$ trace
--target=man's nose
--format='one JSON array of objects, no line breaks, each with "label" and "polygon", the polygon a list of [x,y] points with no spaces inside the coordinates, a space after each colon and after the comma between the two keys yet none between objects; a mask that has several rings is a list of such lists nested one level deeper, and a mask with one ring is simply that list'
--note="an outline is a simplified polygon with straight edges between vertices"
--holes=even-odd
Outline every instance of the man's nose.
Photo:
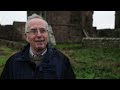
[{"label": "man's nose", "polygon": [[40,31],[38,29],[37,36],[41,36],[42,35]]}]

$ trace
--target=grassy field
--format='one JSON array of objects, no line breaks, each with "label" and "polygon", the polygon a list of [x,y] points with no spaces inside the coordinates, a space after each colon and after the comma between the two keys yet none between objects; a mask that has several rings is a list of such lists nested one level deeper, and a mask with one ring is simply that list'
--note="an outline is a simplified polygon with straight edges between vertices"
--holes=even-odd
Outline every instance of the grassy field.
[{"label": "grassy field", "polygon": [[[84,48],[80,47],[82,46],[78,44],[57,44],[59,45],[55,46],[57,48],[69,57],[71,63],[73,67],[73,69],[76,75],[76,79],[120,79],[120,49],[118,48],[112,48],[106,49],[108,48],[102,49]],[[10,56],[17,51],[15,50],[13,50],[9,48],[5,47],[0,47],[0,74],[2,70],[6,61],[9,57]]]},{"label": "grassy field", "polygon": [[100,49],[102,48],[97,49],[89,48],[83,48],[78,44],[69,44],[71,45],[67,44],[61,44],[63,45],[58,45],[57,48],[58,48],[64,53],[68,56],[72,64],[77,79],[120,79],[120,48],[108,48]]}]

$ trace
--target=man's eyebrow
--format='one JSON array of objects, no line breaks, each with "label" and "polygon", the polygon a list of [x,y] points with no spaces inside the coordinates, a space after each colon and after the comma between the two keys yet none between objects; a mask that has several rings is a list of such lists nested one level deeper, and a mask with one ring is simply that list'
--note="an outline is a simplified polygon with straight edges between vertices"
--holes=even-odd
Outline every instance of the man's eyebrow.
[{"label": "man's eyebrow", "polygon": [[36,30],[38,28],[31,28],[31,30]]}]

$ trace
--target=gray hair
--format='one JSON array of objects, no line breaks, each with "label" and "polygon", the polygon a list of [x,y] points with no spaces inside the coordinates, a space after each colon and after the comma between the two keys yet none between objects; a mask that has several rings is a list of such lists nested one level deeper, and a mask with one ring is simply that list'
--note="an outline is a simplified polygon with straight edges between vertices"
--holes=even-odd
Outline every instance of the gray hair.
[{"label": "gray hair", "polygon": [[27,21],[25,25],[25,33],[28,32],[28,22],[31,20],[36,18],[44,20],[46,24],[47,30],[48,28],[48,24],[44,19],[44,18],[39,15],[35,14],[33,14],[27,18]]}]

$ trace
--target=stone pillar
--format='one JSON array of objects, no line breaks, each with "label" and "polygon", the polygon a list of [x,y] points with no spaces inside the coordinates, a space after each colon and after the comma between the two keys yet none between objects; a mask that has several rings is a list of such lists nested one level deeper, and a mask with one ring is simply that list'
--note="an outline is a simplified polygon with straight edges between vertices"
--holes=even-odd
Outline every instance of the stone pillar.
[{"label": "stone pillar", "polygon": [[84,31],[85,33],[86,31],[87,36],[92,36],[92,31],[93,25],[92,27],[93,23],[93,11],[81,11],[82,15],[82,28]]},{"label": "stone pillar", "polygon": [[120,28],[120,11],[116,11],[115,14],[115,29],[116,29]]}]

